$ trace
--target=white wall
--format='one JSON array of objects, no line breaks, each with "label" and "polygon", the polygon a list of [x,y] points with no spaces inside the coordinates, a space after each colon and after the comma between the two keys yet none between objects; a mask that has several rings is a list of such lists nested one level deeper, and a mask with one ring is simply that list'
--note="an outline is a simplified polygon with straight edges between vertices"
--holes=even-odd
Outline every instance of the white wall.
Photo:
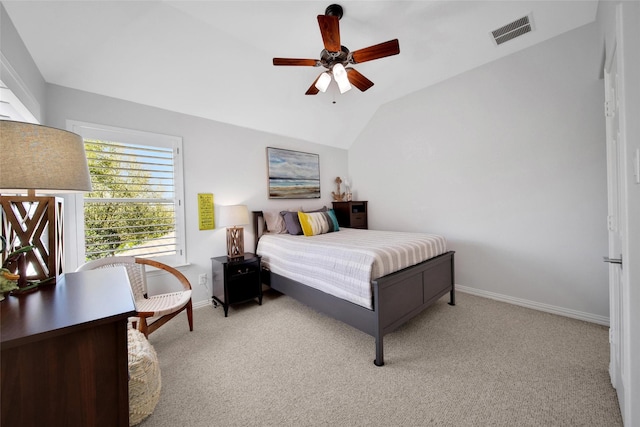
[{"label": "white wall", "polygon": [[[330,204],[334,177],[347,175],[347,154],[346,150],[296,140],[146,106],[54,85],[48,85],[46,105],[48,125],[65,129],[67,119],[183,137],[187,259],[191,266],[181,269],[191,282],[194,289],[194,304],[206,302],[210,297],[210,291],[198,285],[198,275],[206,272],[211,279],[211,257],[226,254],[225,229],[202,231],[198,230],[197,193],[213,193],[215,206],[234,204],[247,204],[250,210],[301,207],[319,207]],[[267,189],[267,171],[266,146],[309,152],[320,154],[322,199],[300,200],[269,200]],[[254,248],[254,238],[249,225],[245,229],[245,247],[248,251]],[[67,263],[68,270],[76,267]]]},{"label": "white wall", "polygon": [[436,232],[447,237],[451,249],[456,250],[456,283],[466,287],[551,308],[577,312],[578,316],[606,323],[608,319],[607,267],[601,257],[607,253],[605,132],[603,82],[599,78],[602,45],[594,24],[573,31],[552,40],[468,72],[384,106],[377,113],[349,151],[349,173],[359,200],[369,200],[369,228]]},{"label": "white wall", "polygon": [[46,89],[46,83],[17,32],[3,5],[0,3],[0,79],[37,119],[42,122],[45,118],[42,103]]}]

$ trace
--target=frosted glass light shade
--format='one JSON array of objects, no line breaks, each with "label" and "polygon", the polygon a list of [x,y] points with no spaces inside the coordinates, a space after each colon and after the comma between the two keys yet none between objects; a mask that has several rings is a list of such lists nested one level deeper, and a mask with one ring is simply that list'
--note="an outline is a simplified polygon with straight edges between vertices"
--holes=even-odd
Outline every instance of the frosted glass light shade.
[{"label": "frosted glass light shade", "polygon": [[329,73],[327,72],[323,72],[319,77],[315,84],[315,87],[320,91],[324,93],[327,89],[331,81],[331,77]]},{"label": "frosted glass light shade", "polygon": [[334,78],[338,85],[341,95],[352,88],[350,83],[348,79],[347,72],[342,64],[339,63],[334,65],[332,70],[333,72]]}]

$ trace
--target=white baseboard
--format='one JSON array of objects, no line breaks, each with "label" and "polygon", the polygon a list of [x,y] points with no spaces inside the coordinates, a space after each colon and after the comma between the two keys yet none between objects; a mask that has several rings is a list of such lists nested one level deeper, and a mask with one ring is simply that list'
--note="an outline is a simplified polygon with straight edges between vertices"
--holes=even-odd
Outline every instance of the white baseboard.
[{"label": "white baseboard", "polygon": [[520,306],[536,310],[550,313],[567,317],[585,321],[609,327],[609,318],[607,317],[560,307],[523,299],[518,298],[460,285],[455,284],[455,289],[458,291]]},{"label": "white baseboard", "polygon": [[199,302],[194,302],[192,303],[193,307],[193,309],[197,309],[209,306],[212,306],[212,301],[210,297],[209,299],[205,300],[197,301]]}]

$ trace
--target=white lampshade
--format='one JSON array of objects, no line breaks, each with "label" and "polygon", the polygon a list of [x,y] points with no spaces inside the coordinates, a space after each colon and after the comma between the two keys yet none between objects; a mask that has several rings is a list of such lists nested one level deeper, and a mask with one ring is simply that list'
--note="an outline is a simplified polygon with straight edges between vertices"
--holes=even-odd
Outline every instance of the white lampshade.
[{"label": "white lampshade", "polygon": [[249,224],[249,214],[248,209],[246,205],[229,205],[227,206],[221,206],[219,211],[218,224],[219,227],[224,227],[242,225]]},{"label": "white lampshade", "polygon": [[327,72],[323,72],[319,77],[315,84],[315,87],[320,91],[324,93],[327,89],[331,81],[331,77],[329,73]]},{"label": "white lampshade", "polygon": [[30,123],[10,121],[0,121],[0,193],[24,193],[28,190],[49,193],[59,193],[91,191],[91,182],[82,137],[72,132]]},{"label": "white lampshade", "polygon": [[348,79],[347,72],[342,64],[338,63],[333,66],[332,70],[334,78],[338,85],[341,95],[352,88],[350,83]]}]

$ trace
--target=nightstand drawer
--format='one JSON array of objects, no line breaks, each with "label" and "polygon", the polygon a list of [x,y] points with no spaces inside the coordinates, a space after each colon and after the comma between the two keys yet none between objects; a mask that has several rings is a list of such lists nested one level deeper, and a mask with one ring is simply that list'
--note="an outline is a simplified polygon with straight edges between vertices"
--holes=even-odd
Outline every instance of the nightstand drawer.
[{"label": "nightstand drawer", "polygon": [[[243,265],[235,267],[230,267],[228,270],[228,280],[232,281],[233,280],[242,280],[245,276],[258,274],[259,270],[259,263],[249,265]],[[246,279],[251,280],[250,277]]]},{"label": "nightstand drawer", "polygon": [[367,219],[366,214],[353,214],[351,217],[351,227],[354,228],[365,227],[366,225]]}]

